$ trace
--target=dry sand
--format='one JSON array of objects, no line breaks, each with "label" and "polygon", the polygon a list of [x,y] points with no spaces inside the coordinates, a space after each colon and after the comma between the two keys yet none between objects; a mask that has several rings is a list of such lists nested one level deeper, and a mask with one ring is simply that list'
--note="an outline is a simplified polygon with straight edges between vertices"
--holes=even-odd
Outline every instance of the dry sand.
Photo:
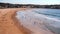
[{"label": "dry sand", "polygon": [[16,11],[22,10],[26,10],[26,8],[21,9],[23,8],[9,8],[7,9],[0,9],[0,34],[30,34],[28,33],[32,34],[30,33],[32,32],[22,26],[21,27],[19,23],[18,22],[18,21],[14,16],[16,15]]}]

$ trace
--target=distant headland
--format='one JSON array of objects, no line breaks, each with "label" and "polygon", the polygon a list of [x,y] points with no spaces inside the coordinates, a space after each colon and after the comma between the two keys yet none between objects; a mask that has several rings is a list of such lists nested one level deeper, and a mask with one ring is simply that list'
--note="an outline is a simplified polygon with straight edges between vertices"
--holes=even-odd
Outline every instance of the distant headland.
[{"label": "distant headland", "polygon": [[28,4],[16,4],[4,3],[0,3],[0,9],[3,8],[45,8],[56,9],[60,9],[60,5],[40,5]]}]

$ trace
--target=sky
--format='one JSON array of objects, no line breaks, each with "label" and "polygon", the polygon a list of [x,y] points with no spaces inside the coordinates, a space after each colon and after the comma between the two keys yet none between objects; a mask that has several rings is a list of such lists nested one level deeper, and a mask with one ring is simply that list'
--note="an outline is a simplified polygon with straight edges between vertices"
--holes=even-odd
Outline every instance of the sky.
[{"label": "sky", "polygon": [[19,4],[34,4],[45,5],[57,4],[60,4],[60,0],[0,0],[0,2],[8,3]]}]

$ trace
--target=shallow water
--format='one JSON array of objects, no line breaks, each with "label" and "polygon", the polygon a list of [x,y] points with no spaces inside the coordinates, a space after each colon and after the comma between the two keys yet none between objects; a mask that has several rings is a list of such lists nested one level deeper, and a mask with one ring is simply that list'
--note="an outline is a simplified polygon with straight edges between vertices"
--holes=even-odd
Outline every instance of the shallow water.
[{"label": "shallow water", "polygon": [[[27,28],[34,32],[36,32],[36,34],[40,33],[41,32],[45,32],[41,34],[45,34],[46,33],[47,34],[52,34],[51,31],[57,34],[60,34],[60,9],[32,9],[30,10],[22,11],[18,11],[16,16],[18,20],[22,21],[21,22],[21,26],[22,25]],[[50,33],[48,33],[48,32],[49,32]]]}]

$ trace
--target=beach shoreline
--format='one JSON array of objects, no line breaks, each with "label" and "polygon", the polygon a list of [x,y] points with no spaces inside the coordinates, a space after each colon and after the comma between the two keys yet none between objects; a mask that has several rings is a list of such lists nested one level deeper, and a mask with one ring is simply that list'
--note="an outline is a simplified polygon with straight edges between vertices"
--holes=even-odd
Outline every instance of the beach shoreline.
[{"label": "beach shoreline", "polygon": [[[33,27],[32,26],[27,28],[27,26],[26,27],[20,23],[23,23],[21,20],[21,17],[20,20],[16,16],[18,15],[17,12],[20,12],[21,11],[22,12],[23,11],[23,12],[27,12],[32,10],[32,8],[7,8],[7,9],[0,9],[0,34],[45,34],[45,33],[48,34],[49,33],[49,34],[54,34],[50,30],[44,30],[44,29],[40,28],[40,31],[39,31],[39,27],[37,26],[37,29],[35,28],[36,25],[35,26],[33,25]],[[28,15],[27,14],[25,15],[27,17],[30,14],[30,15],[35,16],[30,13],[28,13]],[[27,23],[31,23],[31,22],[28,22],[26,21],[26,22],[23,22],[28,25]],[[31,17],[31,19],[35,19],[36,22],[36,19]],[[41,23],[42,22],[37,20],[37,22],[40,22]],[[21,16],[21,14],[19,16],[21,16],[22,17],[23,15]],[[35,10],[34,8],[33,10]],[[28,10],[28,11],[25,10]],[[34,20],[31,20],[34,21]],[[42,27],[41,25],[40,25]],[[24,13],[23,13],[24,14]],[[28,19],[28,18],[27,18]],[[26,19],[25,19],[26,20]],[[30,20],[29,21],[30,21]],[[31,24],[30,25],[31,25]],[[31,30],[32,29],[32,30]]]}]

